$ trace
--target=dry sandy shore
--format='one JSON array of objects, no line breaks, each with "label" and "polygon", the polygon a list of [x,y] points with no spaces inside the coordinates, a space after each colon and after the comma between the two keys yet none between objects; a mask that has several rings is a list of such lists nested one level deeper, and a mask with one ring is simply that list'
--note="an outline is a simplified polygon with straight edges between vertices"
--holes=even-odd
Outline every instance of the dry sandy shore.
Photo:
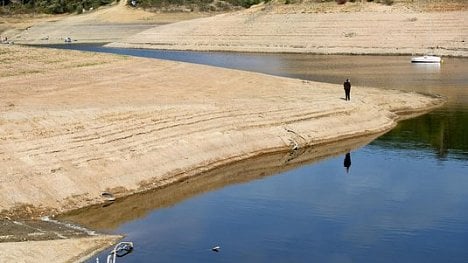
[{"label": "dry sandy shore", "polygon": [[89,237],[69,239],[64,239],[41,241],[30,241],[18,243],[17,242],[5,243],[0,243],[1,262],[29,263],[36,262],[82,262],[104,247],[108,247],[119,240],[121,237],[103,236],[97,236],[95,237]]},{"label": "dry sandy shore", "polygon": [[363,4],[362,9],[354,10],[362,4],[345,4],[341,10],[335,7],[332,12],[317,13],[308,11],[307,6],[280,6],[262,5],[243,11],[175,23],[149,29],[108,45],[112,47],[151,48],[160,49],[211,51],[274,52],[340,54],[434,54],[446,56],[468,57],[468,11],[436,12],[418,12],[396,6],[392,7],[375,4]]},{"label": "dry sandy shore", "polygon": [[126,7],[124,0],[118,4],[76,16],[66,16],[53,19],[44,18],[38,23],[24,23],[1,34],[17,43],[34,44],[45,44],[64,43],[65,37],[71,37],[73,43],[112,42],[109,46],[116,47],[182,50],[309,53],[332,54],[421,54],[432,53],[443,56],[468,57],[468,5],[460,3],[443,12],[438,9],[427,7],[433,12],[421,11],[416,4],[412,8],[397,3],[391,6],[365,2],[349,3],[339,6],[333,3],[286,5],[261,5],[242,11],[223,14],[202,18],[213,14],[195,13],[152,13]]},{"label": "dry sandy shore", "polygon": [[[103,202],[101,192],[108,191],[120,197],[190,178],[190,186],[164,188],[162,198],[136,196],[136,201],[149,204],[139,214],[190,195],[227,184],[264,176],[266,171],[275,171],[341,152],[340,147],[354,147],[365,142],[355,138],[366,135],[376,135],[393,127],[398,119],[427,111],[441,104],[441,99],[410,93],[360,87],[353,87],[352,102],[344,102],[342,86],[181,63],[64,51],[58,51],[0,45],[0,87],[0,216],[24,219],[63,212]],[[38,20],[1,21],[1,34],[18,43],[38,44],[61,43],[68,36],[79,43],[116,41],[115,46],[178,49],[279,52],[348,53],[426,53],[428,48],[439,45],[439,55],[467,56],[467,37],[466,10],[444,13],[422,13],[370,4],[364,10],[352,10],[359,6],[349,4],[337,12],[321,13],[300,6],[273,8],[262,6],[245,11],[161,26],[168,23],[198,17],[202,14],[163,15],[130,9],[121,4],[77,16],[45,17]],[[25,234],[27,242],[0,242],[1,262],[66,262],[75,261],[118,240],[115,236],[83,237],[61,240],[35,241],[38,235],[46,236],[43,230]],[[74,218],[91,226],[103,223],[115,217],[103,217],[100,211],[93,214],[79,212]],[[119,208],[104,214],[123,214],[127,206],[124,202]],[[11,236],[0,227],[0,237],[10,241],[18,236]],[[237,161],[254,160],[262,156],[271,156],[260,162],[252,161],[242,164]],[[331,147],[323,144],[342,140],[343,144]],[[263,155],[288,150],[288,155]],[[226,170],[223,166],[237,163]],[[204,176],[193,177],[202,171]]]},{"label": "dry sandy shore", "polygon": [[[109,55],[1,45],[0,56],[4,69],[0,73],[0,208],[2,216],[26,218],[59,213],[102,202],[101,192],[108,191],[119,197],[163,186],[192,177],[202,172],[247,158],[280,151],[293,151],[340,140],[346,141],[364,135],[377,134],[392,128],[401,117],[422,113],[440,105],[441,99],[413,93],[360,87],[353,87],[352,102],[344,101],[342,86],[183,63]],[[34,256],[39,259],[50,252],[40,247],[58,243],[57,253],[73,251],[80,255],[91,242],[77,240],[46,243],[42,241],[0,244],[0,250],[15,247],[12,257],[19,258],[31,251],[39,251]]]},{"label": "dry sandy shore", "polygon": [[441,100],[422,95],[389,90],[354,87],[351,103],[343,100],[343,88],[339,85],[319,83],[183,63],[107,55],[10,46],[1,46],[0,57],[6,69],[0,73],[0,126],[0,211],[4,214],[21,214],[42,215],[43,211],[63,212],[103,201],[100,195],[104,190],[119,195],[125,195],[174,182],[206,169],[264,153],[287,149],[296,144],[303,147],[385,131],[394,126],[401,113],[426,111],[440,104]]}]

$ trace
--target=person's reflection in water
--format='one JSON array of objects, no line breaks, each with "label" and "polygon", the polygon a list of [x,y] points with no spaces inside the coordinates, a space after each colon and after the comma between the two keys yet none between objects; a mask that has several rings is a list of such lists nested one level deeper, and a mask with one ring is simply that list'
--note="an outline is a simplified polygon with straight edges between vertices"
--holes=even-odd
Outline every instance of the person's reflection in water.
[{"label": "person's reflection in water", "polygon": [[347,153],[346,153],[344,161],[344,167],[346,168],[346,172],[349,173],[349,169],[351,165],[351,161],[350,152],[349,152]]}]

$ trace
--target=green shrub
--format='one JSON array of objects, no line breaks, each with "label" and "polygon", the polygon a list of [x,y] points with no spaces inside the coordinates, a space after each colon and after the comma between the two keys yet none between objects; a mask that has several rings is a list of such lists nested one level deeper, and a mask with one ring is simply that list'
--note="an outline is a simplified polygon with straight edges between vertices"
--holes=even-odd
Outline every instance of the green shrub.
[{"label": "green shrub", "polygon": [[91,7],[96,8],[100,6],[105,5],[112,3],[112,0],[24,0],[12,2],[11,0],[0,0],[0,5],[4,5],[3,10],[8,9],[10,14],[19,13],[27,13],[38,12],[54,14],[71,13],[75,12],[77,13],[81,13],[83,9],[88,9]]}]

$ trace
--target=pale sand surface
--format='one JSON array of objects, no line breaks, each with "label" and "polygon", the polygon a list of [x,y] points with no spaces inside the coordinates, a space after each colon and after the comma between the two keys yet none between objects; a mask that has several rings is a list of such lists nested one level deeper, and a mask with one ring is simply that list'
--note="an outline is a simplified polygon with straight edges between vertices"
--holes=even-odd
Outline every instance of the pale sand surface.
[{"label": "pale sand surface", "polygon": [[[439,8],[425,4],[420,7],[428,7],[423,11],[415,4],[396,4],[389,6],[374,3],[360,2],[337,6],[334,2],[318,4],[307,3],[291,5],[277,4],[258,5],[246,10],[218,15],[211,13],[153,13],[127,7],[122,1],[118,4],[80,15],[38,19],[41,23],[21,23],[13,29],[3,33],[16,43],[35,44],[45,44],[64,43],[65,37],[70,37],[74,43],[107,42],[116,42],[108,45],[114,47],[167,49],[172,50],[269,52],[336,54],[433,54],[444,56],[468,57],[468,5],[461,3],[448,5],[442,4],[452,11],[441,12]],[[438,11],[427,12],[427,8]]]},{"label": "pale sand surface", "polygon": [[0,262],[30,263],[34,262],[35,263],[81,262],[104,247],[108,247],[122,238],[119,236],[98,236],[94,237],[89,237],[70,239],[39,241],[0,243]]},{"label": "pale sand surface", "polygon": [[344,101],[342,86],[176,62],[98,54],[7,46],[0,49],[0,58],[7,63],[0,76],[0,111],[0,210],[10,210],[38,215],[43,210],[60,212],[102,202],[101,192],[110,191],[118,195],[125,195],[174,182],[209,168],[269,152],[288,149],[296,142],[301,147],[385,131],[394,126],[399,116],[395,113],[424,111],[440,104],[441,100],[417,94],[388,90],[354,87],[351,102]]},{"label": "pale sand surface", "polygon": [[121,47],[210,51],[276,52],[307,53],[336,54],[424,54],[431,53],[444,56],[468,56],[468,11],[433,13],[368,11],[341,13],[279,13],[267,8],[258,7],[251,10],[180,22],[153,28],[129,37],[116,43],[109,44],[110,47]]}]

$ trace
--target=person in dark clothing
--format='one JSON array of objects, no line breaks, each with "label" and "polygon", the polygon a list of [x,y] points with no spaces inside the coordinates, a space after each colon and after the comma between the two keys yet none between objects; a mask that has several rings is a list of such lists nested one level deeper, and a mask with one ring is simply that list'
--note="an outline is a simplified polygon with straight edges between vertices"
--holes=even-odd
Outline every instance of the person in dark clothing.
[{"label": "person in dark clothing", "polygon": [[349,171],[349,169],[351,165],[351,161],[350,152],[346,153],[344,161],[344,166],[346,169],[347,174]]},{"label": "person in dark clothing", "polygon": [[345,96],[345,100],[350,100],[350,98],[351,84],[349,80],[350,79],[346,79],[346,81],[344,83]]}]

